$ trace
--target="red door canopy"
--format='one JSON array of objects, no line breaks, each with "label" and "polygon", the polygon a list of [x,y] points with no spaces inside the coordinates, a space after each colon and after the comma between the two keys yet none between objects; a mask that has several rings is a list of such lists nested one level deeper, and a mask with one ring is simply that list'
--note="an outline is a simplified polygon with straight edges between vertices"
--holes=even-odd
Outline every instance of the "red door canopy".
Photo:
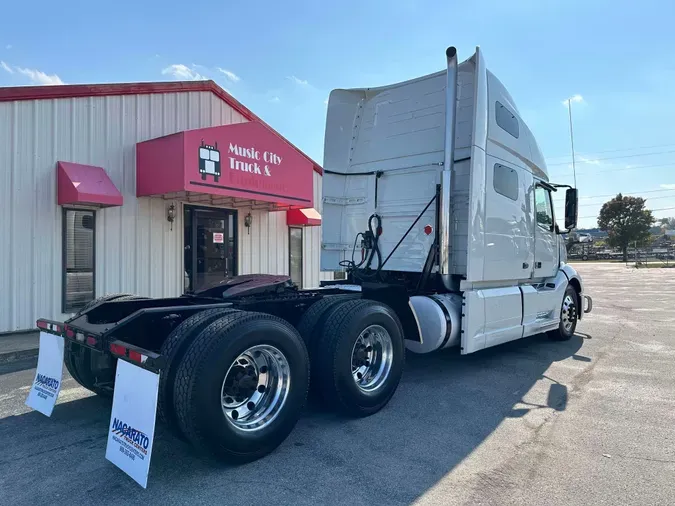
[{"label": "red door canopy", "polygon": [[97,206],[102,207],[119,206],[123,205],[123,197],[102,167],[93,166],[67,162],[57,161],[57,171],[58,205],[80,204]]},{"label": "red door canopy", "polygon": [[262,124],[255,121],[186,131],[137,144],[137,196],[146,196],[185,191],[263,201],[306,208],[313,206],[313,164],[283,139]]},{"label": "red door canopy", "polygon": [[307,208],[305,209],[292,209],[287,211],[287,226],[321,226],[321,215],[315,208]]}]

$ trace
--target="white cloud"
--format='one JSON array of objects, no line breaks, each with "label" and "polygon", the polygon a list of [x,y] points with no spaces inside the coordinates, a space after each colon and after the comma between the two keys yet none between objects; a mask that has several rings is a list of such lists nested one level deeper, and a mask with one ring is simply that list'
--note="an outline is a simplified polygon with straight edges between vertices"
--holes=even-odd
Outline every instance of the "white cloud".
[{"label": "white cloud", "polygon": [[272,96],[274,97],[270,98],[269,102],[274,103],[279,103],[281,101],[279,97],[277,96]]},{"label": "white cloud", "polygon": [[12,49],[13,46],[10,44],[8,44],[4,47],[8,50]]},{"label": "white cloud", "polygon": [[585,101],[583,97],[579,94],[576,94],[566,99],[561,102],[563,106],[568,107],[568,102],[576,103],[578,104],[585,103]]},{"label": "white cloud", "polygon": [[660,187],[664,189],[675,190],[675,184],[661,184]]},{"label": "white cloud", "polygon": [[578,155],[575,160],[579,163],[593,165],[597,166],[602,165],[602,162],[596,159],[592,159],[585,157],[582,155]]},{"label": "white cloud", "polygon": [[0,68],[11,74],[19,73],[29,78],[32,84],[41,85],[64,85],[63,81],[55,74],[49,75],[36,69],[32,69],[17,67],[13,67],[9,65],[4,61],[0,61]]},{"label": "white cloud", "polygon": [[289,76],[287,78],[296,84],[302,86],[306,86],[309,84],[307,80],[304,80],[297,77],[293,75]]},{"label": "white cloud", "polygon": [[183,64],[173,64],[162,70],[162,75],[172,75],[175,79],[184,80],[206,80],[207,78],[200,74],[195,70]]},{"label": "white cloud", "polygon": [[241,78],[233,72],[223,68],[217,67],[217,70],[223,74],[224,74],[227,79],[232,82],[238,82],[242,79]]},{"label": "white cloud", "polygon": [[36,69],[31,69],[16,67],[16,71],[21,74],[26,76],[30,79],[33,84],[42,85],[62,85],[65,83],[55,74],[49,75],[43,72]]}]

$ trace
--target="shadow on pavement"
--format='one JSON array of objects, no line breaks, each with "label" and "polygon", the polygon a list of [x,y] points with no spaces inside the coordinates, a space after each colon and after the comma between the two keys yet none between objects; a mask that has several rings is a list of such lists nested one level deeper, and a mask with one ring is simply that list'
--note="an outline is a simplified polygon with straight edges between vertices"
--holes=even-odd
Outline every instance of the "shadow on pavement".
[{"label": "shadow on pavement", "polygon": [[578,356],[584,338],[578,335],[566,342],[551,342],[541,334],[463,357],[455,350],[424,356],[408,354],[405,375],[396,395],[385,409],[374,416],[356,420],[343,418],[310,406],[287,441],[269,457],[244,466],[228,467],[197,456],[186,443],[176,440],[158,423],[147,492],[104,459],[111,402],[94,396],[57,405],[50,420],[36,412],[0,419],[0,439],[5,447],[0,460],[0,496],[10,498],[12,504],[72,502],[147,502],[202,502],[302,504],[395,504],[413,502],[468,456],[506,419],[522,417],[533,409],[551,408],[560,412],[567,407],[567,387],[551,379],[546,405],[523,402],[523,397],[539,379],[543,379],[551,363]]},{"label": "shadow on pavement", "polygon": [[24,370],[33,369],[37,366],[37,357],[31,357],[33,358],[28,358],[4,363],[0,363],[0,376],[7,374],[13,373]]}]

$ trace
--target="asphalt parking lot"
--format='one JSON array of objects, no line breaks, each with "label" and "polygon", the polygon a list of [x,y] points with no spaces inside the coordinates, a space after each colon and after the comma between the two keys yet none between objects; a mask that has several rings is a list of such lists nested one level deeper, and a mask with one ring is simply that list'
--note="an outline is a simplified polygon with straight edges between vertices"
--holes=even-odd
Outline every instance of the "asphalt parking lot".
[{"label": "asphalt parking lot", "polygon": [[102,503],[226,504],[571,504],[675,504],[675,269],[630,269],[621,264],[577,264],[595,304],[593,312],[580,323],[576,337],[565,343],[550,342],[545,336],[536,336],[463,357],[454,351],[428,356],[409,356],[400,390],[385,410],[367,419],[347,420],[310,406],[291,436],[275,453],[259,461],[242,467],[227,467],[195,457],[189,446],[172,437],[158,425],[148,489],[144,490],[104,458],[111,403],[91,395],[68,377],[64,381],[58,405],[50,419],[23,406],[34,372],[34,360],[0,365],[0,502],[13,505]]}]

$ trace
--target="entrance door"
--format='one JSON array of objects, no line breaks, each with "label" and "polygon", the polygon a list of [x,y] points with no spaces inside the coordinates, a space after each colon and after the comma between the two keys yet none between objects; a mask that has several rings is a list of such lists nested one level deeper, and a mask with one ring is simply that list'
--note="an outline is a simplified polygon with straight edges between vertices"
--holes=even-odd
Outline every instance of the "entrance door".
[{"label": "entrance door", "polygon": [[555,231],[554,224],[555,224],[550,190],[538,184],[535,188],[535,235],[534,278],[546,278],[554,276],[557,270],[558,264],[558,260],[557,235]]},{"label": "entrance door", "polygon": [[184,246],[185,250],[185,291],[196,292],[216,285],[225,279],[236,275],[236,211],[221,209],[186,206],[184,218],[185,228]]}]

